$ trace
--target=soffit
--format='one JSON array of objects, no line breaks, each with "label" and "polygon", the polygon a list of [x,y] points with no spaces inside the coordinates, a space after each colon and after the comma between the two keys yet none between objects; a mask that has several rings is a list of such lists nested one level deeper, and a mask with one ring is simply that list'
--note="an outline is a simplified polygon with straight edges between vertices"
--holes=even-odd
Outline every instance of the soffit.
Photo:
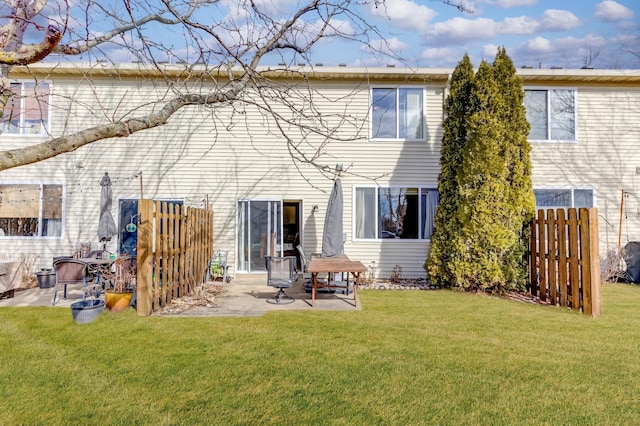
[{"label": "soffit", "polygon": [[[145,67],[140,64],[118,64],[100,63],[91,65],[85,64],[56,64],[43,62],[27,67],[13,67],[10,76],[14,78],[27,78],[31,76],[42,78],[65,78],[80,79],[103,78],[144,80],[161,78],[178,79],[227,80],[231,72],[235,78],[243,74],[241,69],[229,70],[225,68],[209,69],[197,65],[189,67],[179,64],[161,64],[157,68]],[[442,68],[419,68],[413,69],[398,67],[365,68],[361,67],[323,67],[318,66],[293,68],[277,67],[262,67],[257,70],[263,77],[277,80],[304,81],[302,80],[341,82],[406,84],[431,83],[446,83],[454,69]],[[640,85],[640,70],[551,69],[517,69],[517,73],[522,79],[524,84],[548,84],[567,85],[576,84]]]}]

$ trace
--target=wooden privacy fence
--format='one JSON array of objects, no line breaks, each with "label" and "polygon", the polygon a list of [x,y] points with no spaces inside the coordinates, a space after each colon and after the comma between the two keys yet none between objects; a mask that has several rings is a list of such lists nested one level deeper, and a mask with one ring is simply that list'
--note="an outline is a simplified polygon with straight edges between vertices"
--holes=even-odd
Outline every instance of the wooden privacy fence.
[{"label": "wooden privacy fence", "polygon": [[138,201],[137,280],[137,315],[148,315],[164,306],[174,298],[178,298],[191,293],[198,284],[204,282],[206,269],[213,252],[213,212],[209,210],[187,207],[172,203],[142,199]]},{"label": "wooden privacy fence", "polygon": [[530,258],[530,282],[531,294],[553,304],[580,310],[587,315],[600,316],[600,275],[597,212],[597,208],[570,208],[566,219],[565,209],[547,210],[538,210],[531,227]]}]

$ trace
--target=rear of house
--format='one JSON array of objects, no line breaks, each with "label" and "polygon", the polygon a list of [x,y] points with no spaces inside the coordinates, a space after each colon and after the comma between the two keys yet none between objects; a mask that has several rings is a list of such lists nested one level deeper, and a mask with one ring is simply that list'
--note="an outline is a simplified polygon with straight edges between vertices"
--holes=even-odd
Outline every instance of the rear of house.
[{"label": "rear of house", "polygon": [[[345,253],[369,266],[377,277],[388,278],[395,267],[405,279],[424,277],[423,263],[428,253],[438,195],[437,187],[444,101],[451,69],[406,70],[398,68],[365,69],[327,67],[312,69],[309,80],[270,76],[276,83],[306,89],[309,98],[291,98],[311,117],[339,130],[332,141],[293,125],[281,132],[269,115],[247,104],[233,103],[222,109],[187,107],[172,117],[166,125],[121,138],[101,141],[46,161],[0,173],[0,256],[11,258],[27,252],[39,256],[39,267],[49,267],[53,256],[70,254],[79,242],[91,241],[96,247],[101,178],[107,171],[113,182],[115,213],[119,234],[106,246],[109,250],[130,253],[135,250],[135,234],[126,225],[135,222],[137,198],[167,200],[214,209],[214,248],[227,253],[232,274],[264,273],[264,254],[274,253],[293,254],[299,242],[307,254],[319,252],[327,202],[334,177],[343,180]],[[521,70],[531,131],[534,188],[540,207],[599,207],[601,255],[629,240],[640,239],[640,199],[635,194],[640,167],[640,72],[589,70]],[[27,100],[3,126],[2,149],[16,148],[46,140],[48,132],[57,137],[122,116],[140,116],[155,109],[171,96],[164,82],[132,63],[102,69],[74,66],[29,68],[39,76],[39,94],[48,98],[36,115]],[[15,89],[33,93],[31,74],[14,72]],[[622,189],[627,195],[620,218]],[[309,161],[293,161],[290,152]],[[208,80],[202,90],[217,83]]]}]

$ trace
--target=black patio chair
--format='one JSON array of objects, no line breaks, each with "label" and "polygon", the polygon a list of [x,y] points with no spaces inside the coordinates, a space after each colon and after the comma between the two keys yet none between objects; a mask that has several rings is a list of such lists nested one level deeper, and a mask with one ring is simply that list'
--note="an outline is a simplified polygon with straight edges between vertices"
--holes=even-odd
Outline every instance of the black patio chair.
[{"label": "black patio chair", "polygon": [[89,286],[91,279],[87,270],[87,264],[83,261],[76,259],[59,259],[52,262],[56,277],[54,293],[52,301],[52,305],[55,305],[58,299],[57,294],[59,285],[63,285],[63,298],[67,299],[67,285],[82,284],[83,299],[84,301],[91,290]]},{"label": "black patio chair", "polygon": [[285,293],[284,289],[293,287],[296,277],[295,268],[296,258],[292,256],[283,257],[265,256],[265,261],[267,273],[267,285],[279,289],[272,299],[267,299],[267,302],[279,304],[292,303],[296,300]]},{"label": "black patio chair", "polygon": [[[308,270],[308,262],[303,249],[301,245],[297,245],[296,249],[299,250],[298,251],[302,266],[302,278],[307,292],[311,292],[312,282],[312,277]],[[321,284],[325,284],[328,282],[328,278],[327,274],[323,274],[323,275],[316,278],[317,282]],[[312,253],[311,258],[320,257],[320,254],[316,253]]]}]

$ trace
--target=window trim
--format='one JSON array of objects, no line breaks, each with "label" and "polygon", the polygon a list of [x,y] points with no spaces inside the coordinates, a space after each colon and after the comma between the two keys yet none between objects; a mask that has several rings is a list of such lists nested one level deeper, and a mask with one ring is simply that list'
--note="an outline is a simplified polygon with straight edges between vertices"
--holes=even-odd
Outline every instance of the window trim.
[{"label": "window trim", "polygon": [[[42,127],[41,132],[36,134],[30,133],[22,133],[22,129],[20,133],[11,133],[1,132],[0,137],[5,138],[40,138],[45,137],[50,133],[52,114],[52,101],[53,83],[48,80],[37,81],[21,79],[16,79],[8,82],[11,84],[21,84],[21,93],[24,97],[24,84],[33,84],[37,87],[46,84],[49,86],[49,91],[46,102],[48,106],[47,111],[46,123]],[[20,120],[22,124],[24,120],[24,107],[25,97],[21,101],[21,109]],[[19,128],[24,129],[23,125]]]},{"label": "window trim", "polygon": [[[386,189],[411,188],[418,188],[418,201],[421,198],[422,190],[438,191],[437,185],[414,184],[396,185],[378,185],[364,184],[360,185],[354,184],[352,188],[352,236],[351,240],[354,242],[365,242],[400,241],[412,243],[419,243],[430,242],[432,238],[401,238],[391,239],[378,237],[380,220],[379,213],[379,189]],[[375,224],[375,232],[376,238],[359,238],[356,236],[357,222],[357,189],[375,189],[375,211],[376,215]],[[422,215],[421,208],[421,203],[419,203],[418,218],[418,234],[420,237],[423,233],[421,219]]]},{"label": "window trim", "polygon": [[[369,98],[368,102],[369,114],[369,140],[377,142],[393,141],[412,142],[422,142],[427,140],[427,87],[423,85],[371,85],[369,89]],[[396,94],[396,130],[395,128],[396,137],[399,133],[399,107],[400,103],[398,101],[399,89],[422,89],[422,136],[419,138],[403,138],[397,137],[393,138],[385,137],[373,137],[373,93],[375,89],[394,89]]]},{"label": "window trim", "polygon": [[66,204],[67,196],[65,183],[57,181],[0,181],[0,185],[38,185],[40,188],[39,215],[38,220],[38,225],[39,233],[41,233],[43,228],[43,206],[42,202],[44,186],[61,186],[62,191],[61,196],[61,230],[60,235],[48,236],[39,235],[35,236],[5,235],[0,236],[0,240],[16,239],[29,241],[38,240],[61,240],[65,238],[66,224]]},{"label": "window trim", "polygon": [[588,190],[592,192],[593,207],[597,206],[597,194],[595,188],[586,186],[578,186],[574,187],[570,186],[540,186],[533,188],[535,194],[535,190],[555,190],[562,191],[571,190],[571,206],[567,207],[559,206],[538,206],[536,198],[535,211],[541,210],[556,209],[561,208],[565,209],[570,208],[575,208],[575,190]]},{"label": "window trim", "polygon": [[[549,138],[547,139],[527,139],[532,143],[568,143],[570,144],[577,143],[579,138],[578,127],[578,91],[577,87],[565,86],[524,86],[523,90],[526,96],[526,91],[545,91],[548,93],[554,90],[565,90],[572,91],[574,95],[574,140],[564,139],[551,139],[550,135],[551,127],[550,119],[552,114],[547,114],[547,131]],[[547,111],[550,111],[550,96],[547,96]],[[523,104],[526,110],[526,105],[524,105],[524,97],[523,99]]]}]

